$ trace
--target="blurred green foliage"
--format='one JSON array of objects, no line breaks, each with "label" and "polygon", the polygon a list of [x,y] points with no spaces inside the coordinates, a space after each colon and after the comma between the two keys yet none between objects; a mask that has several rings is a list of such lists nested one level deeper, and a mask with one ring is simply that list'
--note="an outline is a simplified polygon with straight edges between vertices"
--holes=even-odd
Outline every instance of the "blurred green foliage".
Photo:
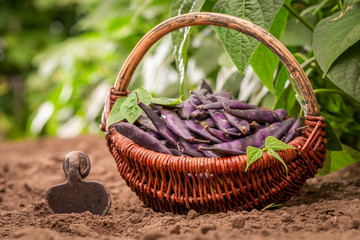
[{"label": "blurred green foliage", "polygon": [[[46,0],[12,1],[0,1],[0,122],[1,126],[0,137],[9,139],[45,135],[74,136],[82,132],[98,132],[101,113],[106,92],[114,81],[122,63],[131,50],[144,34],[155,25],[168,18],[170,5],[169,1],[161,0],[150,1],[84,0],[80,1],[70,0],[51,1]],[[140,80],[137,85],[143,85]]]},{"label": "blurred green foliage", "polygon": [[[256,4],[249,1],[242,5],[238,1],[196,0],[97,0],[0,0],[0,138],[13,139],[51,135],[69,137],[84,133],[98,133],[105,96],[127,56],[143,35],[156,25],[174,15],[194,11],[219,11],[235,14],[245,14],[244,19],[249,19],[248,14],[257,14]],[[173,39],[167,36],[154,46],[145,57],[135,73],[129,89],[142,87],[150,91],[153,97],[179,97],[180,93],[178,67],[179,59],[183,57],[184,67],[184,96],[188,97],[188,90],[196,88],[204,77],[216,90],[227,89],[240,99],[269,108],[286,108],[291,115],[296,116],[301,108],[285,69],[263,45],[249,47],[246,60],[240,67],[235,59],[238,46],[233,47],[229,38],[225,44],[220,31],[215,32],[212,26],[193,27],[185,35],[178,31],[173,34]],[[358,0],[305,0],[291,1],[280,1],[269,13],[268,20],[252,16],[284,43],[302,65],[315,90],[321,113],[325,116],[344,146],[343,151],[347,152],[348,164],[360,149],[360,103],[353,98],[360,90],[356,88],[359,60],[359,40],[356,34],[351,35],[351,44],[345,46],[324,68],[322,57],[329,49],[316,46],[326,41],[315,36],[334,36],[316,25],[325,19],[341,31],[341,24],[333,24],[330,18],[344,14],[350,8],[355,16],[359,6]],[[359,31],[359,19],[351,19],[348,24],[354,24],[352,32]],[[328,159],[341,161],[339,154],[330,151]],[[266,0],[261,0],[264,6],[271,7]],[[323,70],[329,70],[328,74],[323,77]],[[236,6],[245,7],[241,12]],[[334,170],[337,163],[328,168]],[[184,47],[178,52],[181,42]],[[353,66],[350,70],[342,66]],[[246,66],[243,73],[238,72]]]}]

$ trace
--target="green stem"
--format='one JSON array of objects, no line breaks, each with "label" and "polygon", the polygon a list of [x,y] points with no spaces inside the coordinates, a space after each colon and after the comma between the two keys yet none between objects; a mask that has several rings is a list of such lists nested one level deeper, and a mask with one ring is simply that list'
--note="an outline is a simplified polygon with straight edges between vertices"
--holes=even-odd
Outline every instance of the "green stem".
[{"label": "green stem", "polygon": [[337,4],[340,10],[342,9],[343,5],[342,6],[342,1],[341,0],[337,0]]},{"label": "green stem", "polygon": [[334,89],[315,89],[314,92],[315,94],[324,93],[335,93],[340,95],[345,99],[349,101],[351,103],[356,107],[359,109],[360,109],[360,104],[354,101],[349,95],[344,92],[340,90]]},{"label": "green stem", "polygon": [[304,111],[302,107],[300,110],[300,114],[299,112],[300,116],[300,117],[304,117]]},{"label": "green stem", "polygon": [[324,93],[336,93],[341,95],[345,98],[349,100],[351,103],[352,101],[352,99],[345,93],[339,90],[333,89],[315,89],[314,92],[315,94]]},{"label": "green stem", "polygon": [[296,98],[298,102],[302,109],[306,108],[305,107],[305,101],[301,92],[295,80],[289,72],[290,71],[286,71],[288,78],[289,81],[295,93]]},{"label": "green stem", "polygon": [[276,93],[276,86],[278,82],[278,77],[281,69],[283,65],[282,65],[280,61],[279,64],[277,66],[275,77],[273,83],[273,88]]},{"label": "green stem", "polygon": [[310,30],[312,31],[314,30],[314,26],[313,26],[305,19],[298,13],[288,4],[285,1],[283,5],[291,14],[292,14],[301,22]]}]

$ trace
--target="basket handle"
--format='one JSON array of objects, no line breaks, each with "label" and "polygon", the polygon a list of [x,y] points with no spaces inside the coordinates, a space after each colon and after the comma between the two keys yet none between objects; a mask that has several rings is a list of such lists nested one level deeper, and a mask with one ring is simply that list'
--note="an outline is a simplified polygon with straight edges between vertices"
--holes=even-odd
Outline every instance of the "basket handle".
[{"label": "basket handle", "polygon": [[288,49],[277,39],[268,32],[260,27],[250,22],[240,18],[224,14],[209,12],[195,12],[176,16],[165,21],[156,26],[151,30],[139,41],[130,54],[123,65],[119,73],[114,87],[116,91],[126,92],[131,79],[136,68],[146,53],[151,47],[155,43],[165,35],[175,30],[189,26],[200,25],[214,25],[233,29],[253,37],[258,40],[274,52],[292,75],[296,82],[306,103],[307,109],[307,113],[312,116],[318,116],[319,114],[316,97],[312,87],[305,73],[297,61]]}]

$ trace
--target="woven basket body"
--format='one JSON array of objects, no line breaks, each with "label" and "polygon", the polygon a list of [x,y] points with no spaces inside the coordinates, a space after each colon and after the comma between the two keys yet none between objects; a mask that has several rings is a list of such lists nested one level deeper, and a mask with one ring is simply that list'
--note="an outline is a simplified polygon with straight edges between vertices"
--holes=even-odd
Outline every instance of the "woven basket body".
[{"label": "woven basket body", "polygon": [[[120,175],[145,204],[158,211],[170,211],[178,213],[185,213],[191,209],[204,213],[234,210],[249,210],[255,208],[260,209],[272,203],[282,203],[298,192],[308,178],[313,177],[322,166],[326,156],[326,146],[324,117],[319,116],[316,99],[312,88],[305,74],[290,52],[275,38],[265,30],[247,21],[231,16],[215,13],[193,13],[179,16],[168,20],[160,24],[143,37],[131,53],[121,69],[115,86],[111,88],[106,101],[103,117],[102,128],[106,133],[107,144],[117,164]],[[191,25],[214,25],[231,28],[247,34],[257,39],[273,51],[288,69],[296,81],[307,106],[307,114],[305,120],[305,125],[300,136],[292,140],[289,145],[296,148],[276,152],[283,158],[287,165],[289,174],[287,178],[283,165],[275,158],[264,152],[263,157],[254,163],[245,171],[247,160],[247,155],[218,158],[181,157],[154,152],[143,148],[120,134],[112,127],[106,128],[106,122],[112,107],[118,97],[127,95],[127,88],[131,78],[139,62],[150,47],[164,35],[174,30]]]}]

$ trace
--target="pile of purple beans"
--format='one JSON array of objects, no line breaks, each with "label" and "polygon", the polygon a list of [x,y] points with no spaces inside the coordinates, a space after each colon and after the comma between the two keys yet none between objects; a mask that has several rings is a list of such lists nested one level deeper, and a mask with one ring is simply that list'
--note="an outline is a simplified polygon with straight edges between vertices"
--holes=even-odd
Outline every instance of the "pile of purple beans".
[{"label": "pile of purple beans", "polygon": [[148,106],[139,101],[136,103],[144,111],[134,124],[124,122],[120,122],[113,125],[118,132],[124,136],[129,138],[139,145],[145,148],[153,151],[177,156],[210,157],[219,157],[246,154],[246,148],[249,146],[260,148],[264,147],[266,137],[272,136],[287,143],[300,134],[301,121],[300,117],[296,120],[287,116],[286,110],[280,109],[274,111],[263,109],[258,107],[232,98],[228,91],[221,91],[216,94],[204,80],[199,91],[191,91],[191,95],[189,99],[180,103],[175,106],[163,106],[152,104]]}]

